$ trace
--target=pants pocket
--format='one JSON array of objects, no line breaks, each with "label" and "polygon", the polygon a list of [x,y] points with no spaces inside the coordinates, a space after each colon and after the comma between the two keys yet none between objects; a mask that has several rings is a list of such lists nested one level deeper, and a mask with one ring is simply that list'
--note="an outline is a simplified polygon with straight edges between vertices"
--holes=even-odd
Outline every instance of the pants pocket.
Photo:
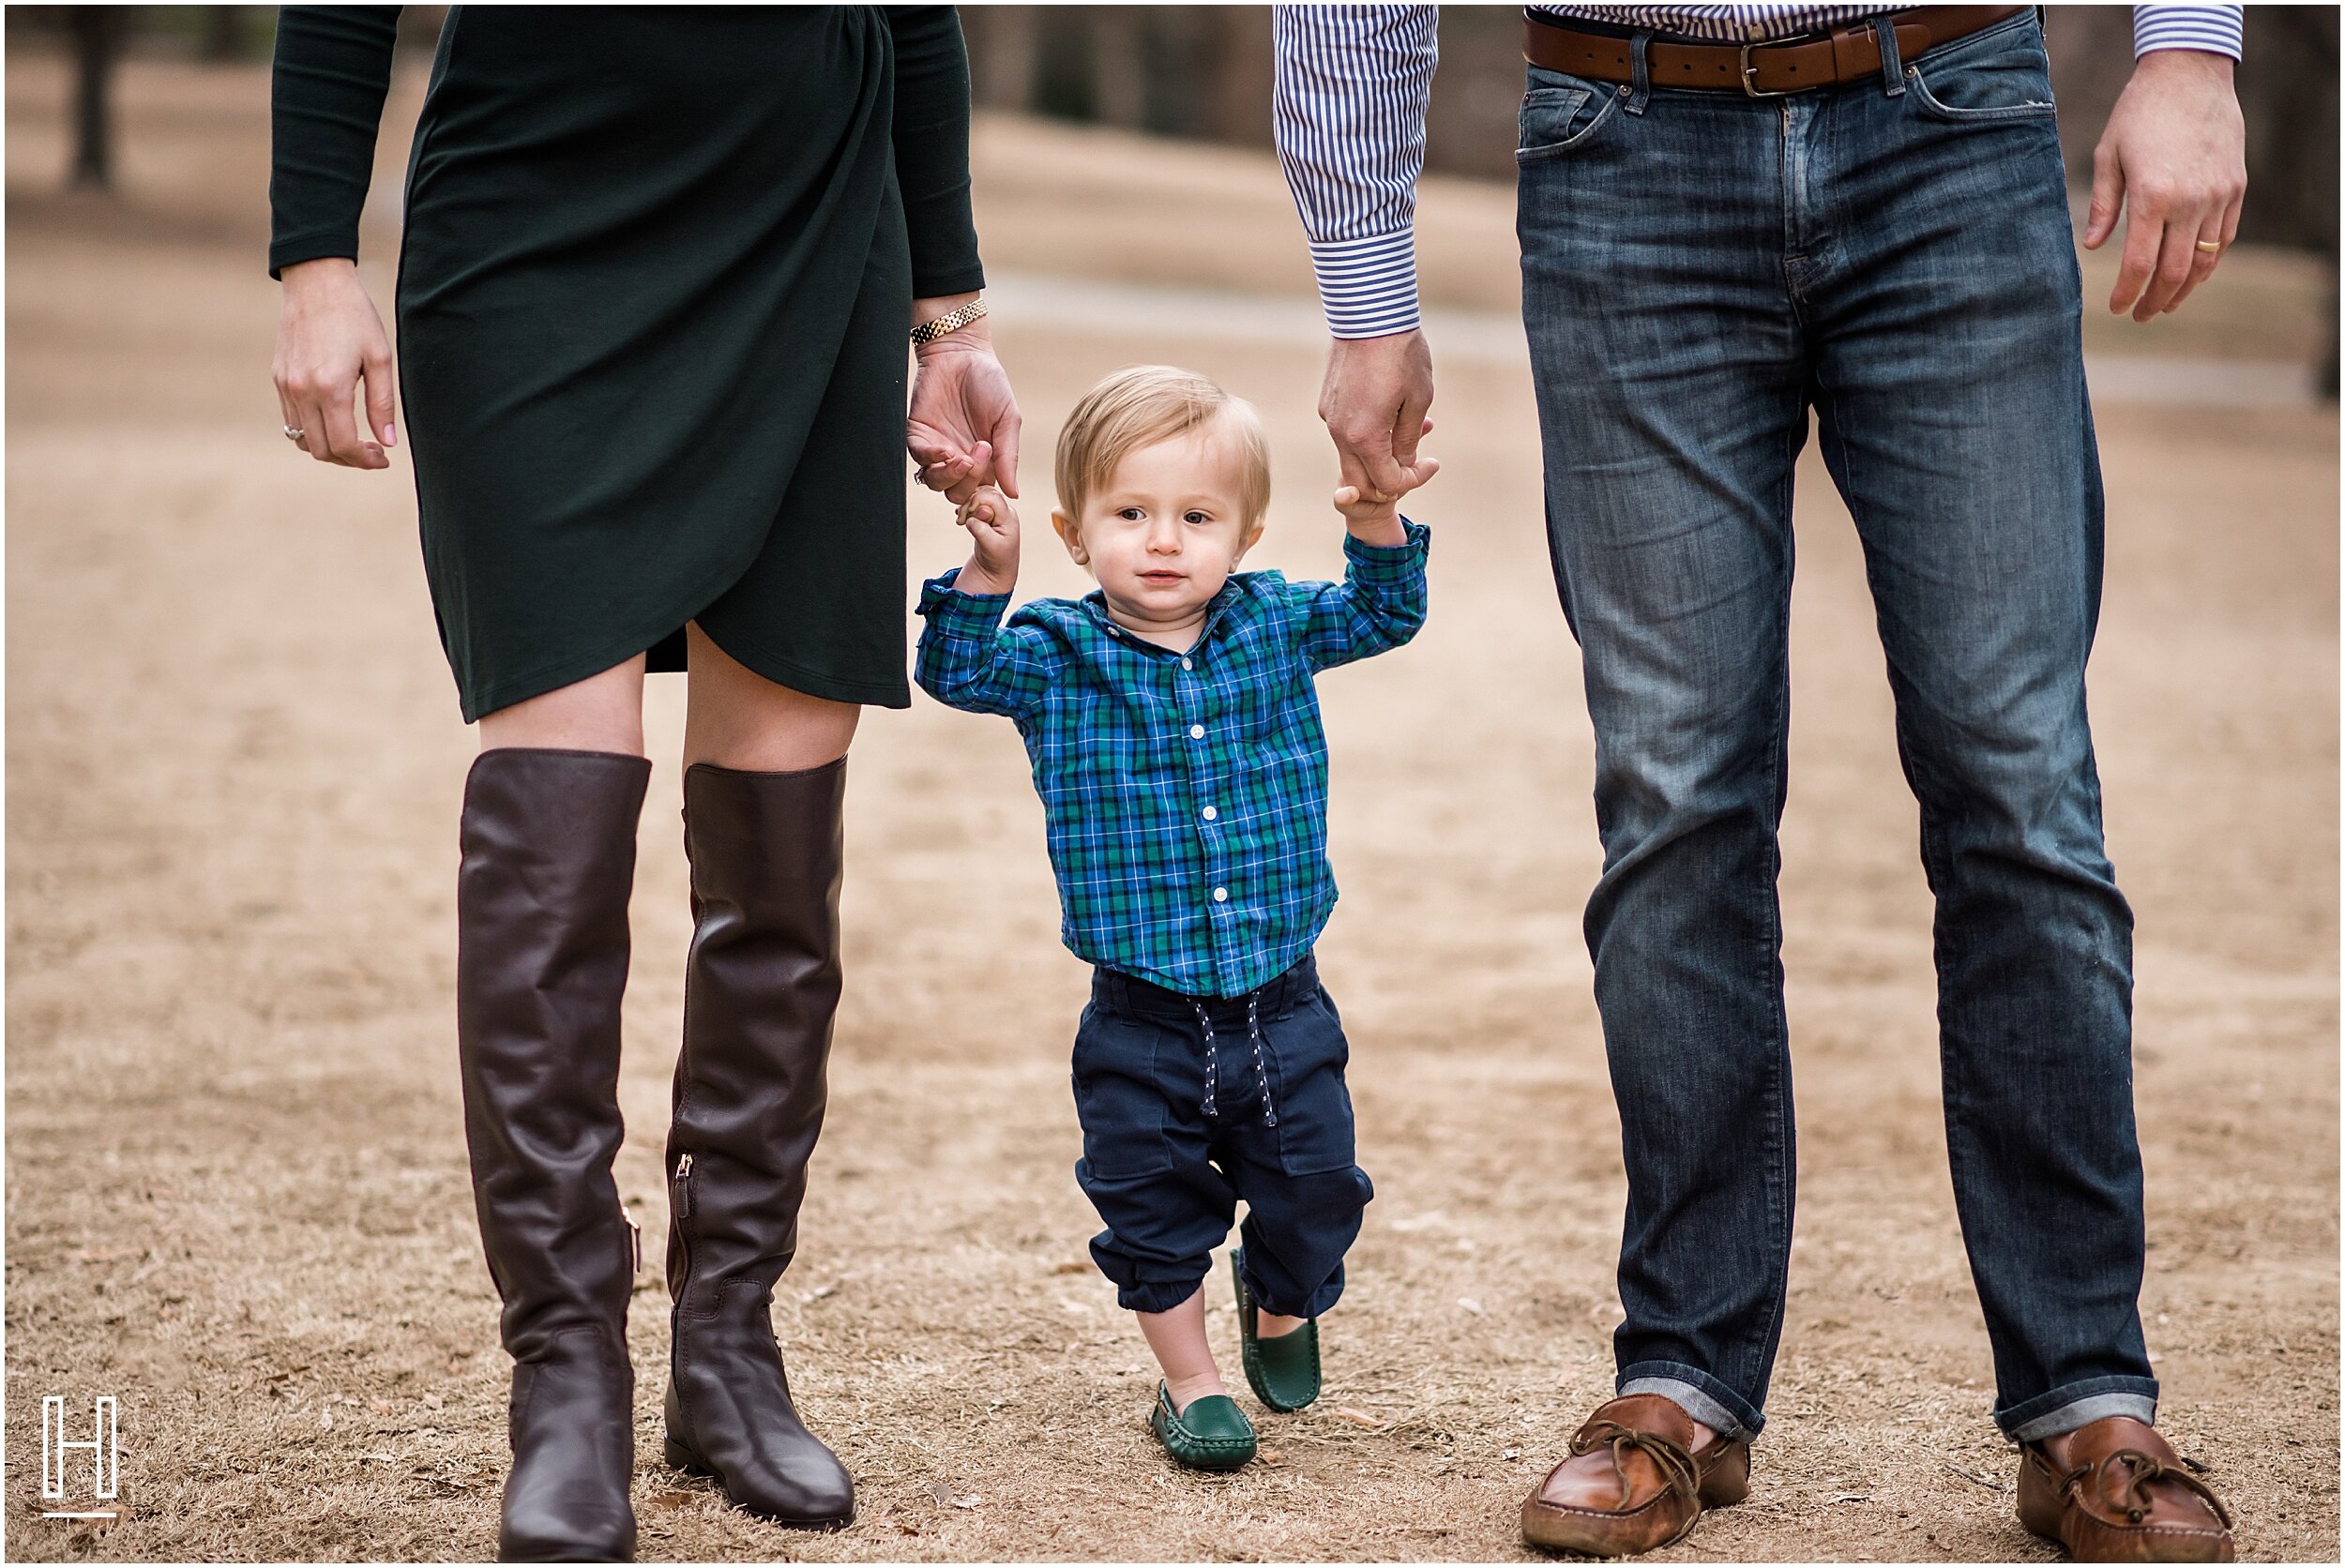
[{"label": "pants pocket", "polygon": [[1172,1169],[1174,1158],[1166,1127],[1166,1108],[1157,1077],[1157,1054],[1166,1032],[1147,1023],[1101,1012],[1095,1004],[1085,1006],[1075,1042],[1070,1077],[1083,1140],[1083,1165],[1094,1177],[1113,1180],[1155,1174]]},{"label": "pants pocket", "polygon": [[1356,1160],[1354,1110],[1345,1078],[1349,1047],[1333,1003],[1324,988],[1292,1013],[1263,1027],[1263,1046],[1278,1096],[1276,1107],[1278,1164],[1285,1173],[1296,1176],[1352,1169]]}]

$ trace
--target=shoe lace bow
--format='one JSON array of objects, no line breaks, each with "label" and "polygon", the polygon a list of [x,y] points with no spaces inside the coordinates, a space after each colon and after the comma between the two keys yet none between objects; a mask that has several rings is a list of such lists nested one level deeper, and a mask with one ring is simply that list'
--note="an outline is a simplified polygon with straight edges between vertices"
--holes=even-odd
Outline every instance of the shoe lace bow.
[{"label": "shoe lace bow", "polygon": [[1623,1463],[1625,1453],[1630,1450],[1642,1451],[1650,1458],[1670,1489],[1691,1500],[1697,1491],[1696,1464],[1687,1449],[1664,1435],[1632,1428],[1608,1419],[1589,1423],[1573,1439],[1569,1449],[1575,1456],[1590,1454],[1609,1445],[1625,1502],[1631,1489]]},{"label": "shoe lace bow", "polygon": [[2170,1466],[2141,1451],[2124,1448],[2109,1455],[2098,1464],[2080,1465],[2063,1477],[2063,1489],[2081,1488],[2099,1467],[2114,1463],[2126,1466],[2125,1480],[2114,1500],[2114,1505],[2124,1510],[2129,1523],[2139,1525],[2147,1515],[2153,1502],[2148,1487],[2161,1482],[2171,1482],[2204,1500],[2225,1530],[2232,1528],[2232,1519],[2220,1499],[2206,1484],[2186,1470]]}]

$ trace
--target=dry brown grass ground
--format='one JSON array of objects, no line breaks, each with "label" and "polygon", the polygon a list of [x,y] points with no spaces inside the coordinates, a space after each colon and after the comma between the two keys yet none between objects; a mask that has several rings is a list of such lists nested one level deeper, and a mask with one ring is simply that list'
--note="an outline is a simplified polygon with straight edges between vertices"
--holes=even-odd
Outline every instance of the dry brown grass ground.
[{"label": "dry brown grass ground", "polygon": [[[8,1552],[16,1558],[463,1559],[492,1550],[506,1381],[460,1145],[450,1003],[455,813],[468,754],[416,566],[407,476],[328,472],[287,452],[265,380],[275,293],[263,274],[264,73],[140,67],[128,73],[127,196],[119,204],[56,200],[58,71],[12,60],[8,79]],[[1323,1411],[1262,1422],[1282,1462],[1218,1480],[1172,1471],[1142,1431],[1146,1353],[1087,1264],[1064,1060],[1085,976],[1060,949],[1036,807],[1010,729],[930,705],[870,716],[855,750],[845,920],[850,983],[802,1251],[776,1309],[807,1410],[859,1477],[862,1522],[812,1540],[750,1523],[656,1462],[665,1297],[648,1271],[636,1300],[647,1558],[1514,1559],[1516,1501],[1607,1384],[1621,1168],[1577,912],[1598,866],[1575,656],[1545,580],[1532,405],[1520,369],[1445,369],[1432,623],[1410,650],[1326,681],[1340,907],[1322,956],[1353,1032],[1364,1160],[1380,1186],[1331,1336]],[[2093,688],[2114,860],[2140,913],[2138,1088],[2154,1249],[2144,1304],[2171,1432],[2237,1507],[2243,1556],[2332,1560],[2337,1552],[2337,426],[2332,413],[2106,410],[2110,501],[2110,584]],[[1818,471],[1803,473],[1793,776],[1783,882],[1803,1137],[1792,1309],[1752,1501],[1707,1520],[1680,1558],[2048,1559],[2015,1522],[1938,1128],[1927,899],[1860,569],[1846,520]],[[1303,278],[1276,171],[1263,158],[993,125],[979,148],[988,252],[1000,266],[1292,289]],[[1038,458],[1079,389],[1118,361],[1183,357],[1263,406],[1282,477],[1267,560],[1314,573],[1339,562],[1309,349],[1193,345],[1140,322],[1112,340],[1018,319],[999,324]],[[680,686],[658,681],[640,893],[620,1186],[653,1236],[687,913],[676,822]],[[122,1397],[127,1521],[102,1534],[38,1519],[38,1395]],[[1504,192],[1445,187],[1428,205],[1437,289],[1505,298]],[[957,537],[931,501],[915,508],[915,565],[954,561]],[[1037,550],[1031,593],[1078,585]],[[387,235],[367,270],[387,306]]]}]

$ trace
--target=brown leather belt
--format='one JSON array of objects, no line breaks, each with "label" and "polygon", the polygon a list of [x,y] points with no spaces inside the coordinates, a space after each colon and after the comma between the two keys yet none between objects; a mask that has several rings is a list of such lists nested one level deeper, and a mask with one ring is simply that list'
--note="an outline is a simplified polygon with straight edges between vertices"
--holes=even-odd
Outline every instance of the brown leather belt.
[{"label": "brown leather belt", "polygon": [[[1972,34],[2031,8],[2020,6],[1929,6],[1886,13],[1880,19],[1833,29],[1828,36],[1799,41],[1726,45],[1672,43],[1655,39],[1646,47],[1648,82],[1653,87],[1737,90],[1754,98],[1782,96],[1866,79],[1880,74],[1882,60],[1874,27],[1881,20],[1894,23],[1899,59],[1910,62],[1931,48]],[[1628,83],[1633,81],[1629,38],[1577,31],[1566,24],[1526,19],[1523,54],[1529,63],[1559,72],[1609,83]]]}]

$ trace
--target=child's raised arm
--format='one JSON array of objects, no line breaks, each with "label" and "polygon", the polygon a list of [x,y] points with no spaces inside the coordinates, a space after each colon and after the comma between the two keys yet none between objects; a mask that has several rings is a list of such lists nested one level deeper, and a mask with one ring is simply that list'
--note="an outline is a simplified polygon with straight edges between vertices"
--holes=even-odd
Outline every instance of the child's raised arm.
[{"label": "child's raised arm", "polygon": [[927,621],[918,646],[915,675],[921,687],[940,701],[963,710],[1021,717],[1034,711],[1047,688],[1053,641],[1040,626],[1004,626],[1000,624],[1017,577],[1019,540],[1016,513],[998,490],[987,486],[961,506],[955,521],[970,530],[974,550],[969,564],[924,584],[917,612]]}]

